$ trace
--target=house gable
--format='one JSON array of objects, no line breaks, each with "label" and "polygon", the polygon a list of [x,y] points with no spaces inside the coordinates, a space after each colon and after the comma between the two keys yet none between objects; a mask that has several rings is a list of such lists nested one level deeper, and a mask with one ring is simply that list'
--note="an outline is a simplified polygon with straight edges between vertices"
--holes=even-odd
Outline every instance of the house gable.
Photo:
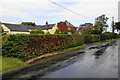
[{"label": "house gable", "polygon": [[58,27],[55,25],[51,28],[53,29],[49,29],[48,31],[50,34],[54,34],[56,31],[57,29],[58,31]]},{"label": "house gable", "polygon": [[9,34],[10,33],[10,29],[3,24],[0,24],[0,28],[1,26],[2,28],[4,32],[4,33],[8,33]]},{"label": "house gable", "polygon": [[58,25],[58,29],[62,32],[68,32],[70,30],[76,30],[76,27],[75,27],[70,23],[66,21],[64,22],[59,22]]}]

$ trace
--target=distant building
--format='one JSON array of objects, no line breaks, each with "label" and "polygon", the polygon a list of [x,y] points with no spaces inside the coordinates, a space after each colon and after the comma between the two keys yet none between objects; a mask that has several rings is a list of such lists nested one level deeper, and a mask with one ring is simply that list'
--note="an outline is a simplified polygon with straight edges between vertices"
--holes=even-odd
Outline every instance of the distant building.
[{"label": "distant building", "polygon": [[48,33],[53,34],[57,31],[55,30],[58,30],[58,26],[57,28],[56,24],[45,24],[47,25],[43,25],[39,26],[39,30],[40,28],[46,35]]},{"label": "distant building", "polygon": [[68,32],[68,34],[73,34],[68,31],[72,31],[70,30],[75,31],[76,31],[77,28],[72,25],[71,23],[66,20],[67,21],[61,22],[60,22],[57,24],[58,28],[61,32]]},{"label": "distant building", "polygon": [[118,20],[120,23],[120,0],[118,3]]},{"label": "distant building", "polygon": [[58,26],[57,28],[56,24],[48,24],[48,23],[45,25],[32,26],[30,25],[16,24],[5,23],[1,23],[0,25],[1,29],[2,27],[3,33],[10,34],[30,34],[31,31],[42,30],[46,35],[49,31],[50,34],[54,34],[56,31],[57,29],[58,31]]},{"label": "distant building", "polygon": [[23,25],[16,24],[2,23],[1,22],[0,26],[3,30],[3,33],[10,34],[30,34],[30,33],[27,26]]},{"label": "distant building", "polygon": [[94,30],[94,27],[92,23],[84,23],[86,24],[82,24],[79,26],[79,30],[81,30],[83,28],[93,28]]}]

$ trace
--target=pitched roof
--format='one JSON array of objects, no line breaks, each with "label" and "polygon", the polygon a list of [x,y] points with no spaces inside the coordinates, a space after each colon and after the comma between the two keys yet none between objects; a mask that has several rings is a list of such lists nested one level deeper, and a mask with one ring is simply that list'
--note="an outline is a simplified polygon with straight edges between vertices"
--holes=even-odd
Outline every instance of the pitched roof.
[{"label": "pitched roof", "polygon": [[61,22],[70,27],[74,27],[71,23],[66,20],[63,22]]},{"label": "pitched roof", "polygon": [[55,24],[50,24],[46,25],[42,25],[38,26],[38,30],[39,29],[45,30],[52,29]]},{"label": "pitched roof", "polygon": [[85,27],[87,28],[91,26],[93,24],[89,23],[84,23],[86,24],[82,24],[78,27],[80,28]]},{"label": "pitched roof", "polygon": [[41,27],[41,25],[35,26],[27,25],[19,24],[15,24],[5,23],[1,23],[3,24],[7,27],[12,31],[16,31],[25,32],[29,32],[28,29],[40,29],[45,30],[52,29],[55,24],[42,25]]},{"label": "pitched roof", "polygon": [[25,32],[29,32],[28,29],[37,29],[37,26],[31,26],[19,24],[15,24],[5,23],[1,23],[3,24],[7,27],[12,31],[16,31]]}]

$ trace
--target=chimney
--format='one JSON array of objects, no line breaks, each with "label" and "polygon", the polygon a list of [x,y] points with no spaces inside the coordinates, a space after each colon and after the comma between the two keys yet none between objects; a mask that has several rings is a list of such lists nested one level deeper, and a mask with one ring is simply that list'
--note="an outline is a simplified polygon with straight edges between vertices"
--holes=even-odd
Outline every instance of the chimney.
[{"label": "chimney", "polygon": [[48,22],[46,20],[46,25],[48,25]]}]

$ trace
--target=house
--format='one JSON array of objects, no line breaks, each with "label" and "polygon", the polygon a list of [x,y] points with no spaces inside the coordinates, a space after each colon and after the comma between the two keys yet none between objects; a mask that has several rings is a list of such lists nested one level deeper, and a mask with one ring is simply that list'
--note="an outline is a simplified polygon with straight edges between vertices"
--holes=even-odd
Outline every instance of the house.
[{"label": "house", "polygon": [[82,24],[78,27],[80,28],[78,29],[81,33],[82,34],[87,32],[88,33],[96,28],[92,25],[94,24],[88,23],[84,23],[86,24]]},{"label": "house", "polygon": [[28,30],[27,26],[23,25],[15,24],[4,23],[0,23],[0,27],[2,27],[3,31],[3,33],[10,34],[30,34],[30,32]]},{"label": "house", "polygon": [[48,33],[53,34],[57,31],[55,30],[58,30],[58,26],[57,28],[56,24],[48,24],[48,22],[46,22],[46,25],[41,25],[37,26],[40,27],[37,29],[41,29],[46,35]]},{"label": "house", "polygon": [[42,30],[46,35],[49,31],[50,34],[54,34],[58,28],[57,28],[56,24],[50,24],[44,25],[40,26],[42,25],[34,26],[29,25],[17,24],[3,23],[2,24],[1,22],[0,27],[2,27],[2,28],[4,32],[4,33],[9,34],[30,34],[31,31]]},{"label": "house", "polygon": [[84,23],[86,24],[82,24],[79,26],[79,30],[82,31],[82,28],[89,28],[94,29],[94,27],[92,23]]},{"label": "house", "polygon": [[72,25],[71,23],[66,20],[67,21],[61,22],[60,22],[56,25],[58,26],[58,30],[60,30],[62,32],[68,32],[68,34],[70,34],[72,33],[68,31],[72,31],[70,30],[75,31],[76,31],[77,28]]}]

